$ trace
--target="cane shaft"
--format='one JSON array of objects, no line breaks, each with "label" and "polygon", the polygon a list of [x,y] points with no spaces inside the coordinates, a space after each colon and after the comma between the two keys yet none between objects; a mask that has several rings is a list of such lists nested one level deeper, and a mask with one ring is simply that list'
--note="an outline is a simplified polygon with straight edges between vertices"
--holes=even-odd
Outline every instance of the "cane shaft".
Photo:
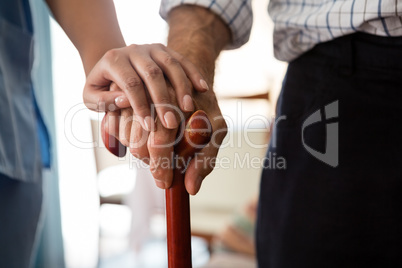
[{"label": "cane shaft", "polygon": [[[192,268],[191,255],[191,238],[190,215],[189,196],[185,187],[184,181],[186,166],[175,166],[172,186],[166,190],[166,210],[167,232],[168,264],[168,268]],[[211,138],[212,132],[211,124],[205,112],[198,110],[187,119],[182,130],[183,135],[180,141],[175,147],[175,151],[176,157],[173,159],[178,159],[182,163],[188,163],[195,153],[201,150],[204,146],[208,144]],[[105,127],[107,115],[102,122],[102,137],[108,150],[115,155],[121,157],[125,155],[126,149],[116,138],[108,134],[107,127]]]},{"label": "cane shaft", "polygon": [[191,257],[191,237],[190,216],[189,195],[185,187],[184,178],[187,167],[184,163],[188,164],[192,157],[206,145],[210,142],[212,131],[211,124],[205,112],[198,110],[186,120],[185,124],[180,142],[175,147],[175,161],[173,182],[171,187],[166,190],[166,208],[167,230],[168,258],[168,268],[192,268]]},{"label": "cane shaft", "polygon": [[172,187],[166,190],[166,206],[167,232],[168,258],[168,268],[192,268],[191,255],[191,238],[190,217],[189,196],[184,185],[184,175],[180,169],[174,169],[174,179]]}]

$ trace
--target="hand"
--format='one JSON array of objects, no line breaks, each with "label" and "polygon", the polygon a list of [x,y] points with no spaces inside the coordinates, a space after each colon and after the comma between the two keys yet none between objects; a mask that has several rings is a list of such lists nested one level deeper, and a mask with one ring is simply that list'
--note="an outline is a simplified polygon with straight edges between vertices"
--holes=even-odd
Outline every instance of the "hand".
[{"label": "hand", "polygon": [[[131,108],[121,109],[120,115],[118,112],[108,113],[109,134],[118,138],[122,144],[130,148],[131,154],[145,163],[150,165],[150,169],[154,177],[157,187],[164,189],[169,188],[173,180],[172,163],[173,147],[175,144],[177,129],[167,129],[157,119],[156,126],[156,131],[148,132],[141,127],[135,114]],[[185,185],[188,192],[194,195],[199,191],[203,179],[213,170],[218,150],[226,134],[226,124],[222,116],[214,94],[211,90],[205,93],[194,93],[195,106],[199,109],[205,110],[212,124],[213,133],[210,143],[198,153],[196,157],[190,163],[186,163],[187,167],[185,178]],[[175,92],[171,85],[167,82],[169,95],[174,102],[175,96]],[[190,113],[178,115],[184,120]],[[117,86],[111,86],[112,91],[119,90]]]},{"label": "hand", "polygon": [[[208,90],[207,83],[194,65],[179,54],[160,44],[153,44],[149,45],[133,45],[122,48],[109,50],[94,67],[88,75],[84,89],[84,101],[89,109],[97,111],[110,111],[131,106],[139,124],[147,131],[152,131],[154,122],[151,116],[150,104],[153,103],[162,126],[168,129],[176,129],[179,124],[179,119],[173,108],[177,102],[181,110],[185,112],[190,112],[194,110],[192,98],[192,87],[201,92]],[[164,74],[175,90],[175,97],[169,96]],[[108,91],[113,80],[122,91]]]},{"label": "hand", "polygon": [[[189,60],[194,63],[211,85],[213,80],[215,67],[215,62],[220,52],[231,41],[231,34],[229,26],[211,10],[195,5],[181,5],[171,10],[167,15],[167,20],[169,24],[168,46],[183,55]],[[213,132],[211,142],[205,147],[201,151],[190,163],[186,171],[185,178],[185,184],[187,191],[191,194],[196,194],[199,190],[203,179],[212,171],[219,148],[227,132],[226,124],[222,116],[214,94],[211,90],[202,94],[194,93],[194,100],[197,108],[204,110],[207,114],[212,124]]]},{"label": "hand", "polygon": [[227,125],[222,115],[216,99],[216,97],[212,90],[203,94],[195,93],[194,97],[197,108],[205,111],[206,112],[211,123],[213,132],[212,135],[211,140],[196,156],[189,164],[185,174],[185,184],[187,191],[194,196],[200,189],[202,183],[206,176],[211,173],[215,166],[216,158],[220,147],[227,133]]},{"label": "hand", "polygon": [[[212,12],[204,8],[188,5],[183,5],[169,12],[169,24],[170,28],[168,40],[169,46],[192,62],[205,76],[210,85],[212,84],[215,66],[215,61],[222,49],[229,43],[231,36],[229,27]],[[123,144],[130,147],[130,152],[137,157],[150,165],[151,171],[159,188],[167,188],[171,185],[172,177],[171,162],[164,162],[158,160],[171,159],[173,152],[173,142],[175,138],[177,129],[173,128],[168,128],[164,120],[160,118],[162,113],[158,112],[159,119],[156,123],[156,131],[152,132],[145,131],[139,127],[140,121],[136,119],[138,113],[133,105],[133,111],[125,110],[121,112],[122,117],[114,122],[120,121],[118,129],[110,126],[110,130],[115,130],[114,136],[118,137]],[[197,193],[205,176],[211,172],[214,166],[214,160],[227,131],[226,124],[221,115],[214,93],[210,91],[201,94],[194,92],[193,97],[196,107],[205,110],[211,122],[214,132],[210,143],[189,163],[185,177],[185,184],[187,191],[191,194]],[[167,85],[167,90],[171,104],[181,103],[181,97],[176,98],[175,90],[177,86],[169,76],[168,78],[173,87]],[[193,76],[186,72],[197,91],[199,91],[200,80],[192,78]],[[127,124],[126,118],[131,118],[132,123]],[[123,88],[124,83],[117,83],[118,86]]]}]

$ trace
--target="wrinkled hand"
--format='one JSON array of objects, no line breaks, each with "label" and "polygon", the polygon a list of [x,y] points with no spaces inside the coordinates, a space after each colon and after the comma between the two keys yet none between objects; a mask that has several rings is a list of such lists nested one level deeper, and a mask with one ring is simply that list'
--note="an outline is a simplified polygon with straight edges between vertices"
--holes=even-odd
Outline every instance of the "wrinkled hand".
[{"label": "wrinkled hand", "polygon": [[[160,120],[156,120],[156,130],[150,132],[143,129],[134,110],[129,107],[118,112],[108,113],[109,134],[118,138],[123,145],[129,147],[132,155],[149,165],[157,186],[163,189],[169,188],[173,179],[172,164],[172,160],[176,161],[178,159],[172,159],[173,153],[173,148],[176,142],[177,129],[169,129],[163,126]],[[197,155],[190,163],[186,163],[187,167],[185,178],[185,185],[188,192],[194,195],[199,191],[203,179],[214,169],[215,160],[220,146],[226,134],[227,130],[226,124],[222,116],[213,91],[203,93],[194,92],[193,96],[196,108],[204,110],[207,114],[212,124],[213,134],[210,143],[200,151]],[[171,103],[175,103],[176,95],[175,91],[171,85],[167,82],[167,90]],[[184,119],[189,116],[189,113],[181,113],[178,108],[175,109],[176,117]],[[119,91],[118,86],[113,84],[111,88],[112,91]]]},{"label": "wrinkled hand", "polygon": [[227,126],[219,108],[215,94],[211,91],[203,94],[195,93],[195,97],[196,107],[203,110],[207,113],[208,117],[211,122],[213,131],[211,139],[207,146],[203,148],[189,164],[185,176],[185,184],[187,191],[194,196],[200,189],[202,182],[209,173],[211,173],[215,166],[216,158],[221,144],[227,133]]},{"label": "wrinkled hand", "polygon": [[[88,75],[84,89],[83,97],[86,105],[89,109],[97,111],[113,111],[131,106],[138,122],[144,130],[149,131],[153,129],[154,120],[151,115],[151,102],[155,105],[160,124],[166,129],[177,129],[180,119],[174,109],[178,105],[183,112],[190,112],[194,110],[192,95],[193,88],[201,92],[208,90],[207,83],[194,65],[176,52],[160,44],[151,44],[149,45],[133,45],[108,51],[94,67]],[[169,92],[165,80],[165,75],[175,90],[174,98]],[[108,91],[113,81],[121,91]]]}]

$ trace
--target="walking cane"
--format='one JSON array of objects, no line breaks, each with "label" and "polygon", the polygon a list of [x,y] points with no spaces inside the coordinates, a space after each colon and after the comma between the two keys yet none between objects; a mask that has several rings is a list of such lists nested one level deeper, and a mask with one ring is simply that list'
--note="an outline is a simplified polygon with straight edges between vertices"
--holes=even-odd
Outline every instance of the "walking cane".
[{"label": "walking cane", "polygon": [[[185,188],[184,181],[185,170],[191,158],[207,144],[208,144],[211,138],[212,130],[211,124],[205,112],[198,110],[191,115],[184,123],[178,136],[180,140],[174,149],[175,153],[173,160],[174,169],[173,170],[174,174],[172,186],[165,190],[166,198],[167,243],[168,255],[168,268],[192,268],[191,255],[191,236],[190,217],[189,196]],[[115,155],[121,157],[125,155],[126,149],[119,141],[112,136],[109,136],[104,130],[105,117],[102,122],[102,138],[107,149]]]}]

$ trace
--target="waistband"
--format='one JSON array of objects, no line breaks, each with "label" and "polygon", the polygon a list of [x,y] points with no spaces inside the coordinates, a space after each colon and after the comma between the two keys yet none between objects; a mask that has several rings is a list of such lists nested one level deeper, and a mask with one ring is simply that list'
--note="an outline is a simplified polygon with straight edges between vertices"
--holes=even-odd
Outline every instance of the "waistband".
[{"label": "waistband", "polygon": [[313,49],[306,53],[301,57],[308,58],[323,63],[337,66],[341,72],[348,74],[359,68],[384,70],[392,72],[402,70],[402,37],[386,37],[373,35],[365,33],[358,32],[338,38],[316,45]]}]

